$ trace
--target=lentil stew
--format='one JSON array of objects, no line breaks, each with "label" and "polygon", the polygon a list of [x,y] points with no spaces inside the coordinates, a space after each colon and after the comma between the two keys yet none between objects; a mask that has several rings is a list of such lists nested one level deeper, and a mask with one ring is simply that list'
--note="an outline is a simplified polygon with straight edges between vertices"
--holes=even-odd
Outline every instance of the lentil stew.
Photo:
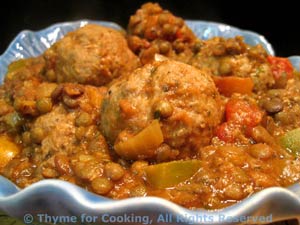
[{"label": "lentil stew", "polygon": [[10,64],[4,81],[0,88],[0,174],[8,178],[23,188],[43,179],[61,179],[78,185],[97,194],[117,199],[141,196],[159,196],[188,208],[218,209],[233,204],[265,188],[275,186],[288,186],[300,181],[300,86],[299,73],[286,58],[271,56],[260,45],[248,46],[241,36],[227,39],[217,37],[207,40],[198,39],[181,18],[175,16],[155,3],[146,3],[130,18],[126,34],[98,25],[90,24],[69,33],[38,57],[19,60]]}]

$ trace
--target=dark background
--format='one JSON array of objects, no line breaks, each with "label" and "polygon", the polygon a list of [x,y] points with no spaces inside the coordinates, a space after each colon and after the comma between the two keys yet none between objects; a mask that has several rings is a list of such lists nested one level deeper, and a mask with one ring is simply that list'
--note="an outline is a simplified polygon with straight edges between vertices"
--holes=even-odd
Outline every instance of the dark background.
[{"label": "dark background", "polygon": [[[264,35],[273,45],[277,54],[281,56],[300,55],[300,7],[297,7],[295,1],[270,0],[266,1],[262,0],[246,0],[235,1],[225,0],[221,1],[211,0],[192,0],[170,1],[157,0],[162,6],[170,10],[176,15],[187,19],[206,20],[220,22],[228,24],[244,29],[252,30]],[[7,0],[2,2],[0,12],[1,33],[0,36],[0,54],[2,54],[12,40],[21,30],[26,29],[36,30],[44,28],[56,22],[70,21],[84,19],[104,20],[116,22],[125,27],[130,15],[136,11],[144,1],[138,0],[123,0],[119,1],[107,0],[88,0],[84,1],[56,0],[21,0],[19,1]]]}]

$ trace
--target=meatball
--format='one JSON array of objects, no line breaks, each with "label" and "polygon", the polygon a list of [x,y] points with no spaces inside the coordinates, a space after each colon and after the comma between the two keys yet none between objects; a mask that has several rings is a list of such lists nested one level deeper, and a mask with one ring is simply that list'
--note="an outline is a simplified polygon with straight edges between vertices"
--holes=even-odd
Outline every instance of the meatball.
[{"label": "meatball", "polygon": [[128,34],[129,32],[128,40],[129,46],[134,52],[140,56],[142,64],[145,64],[152,61],[155,54],[158,53],[179,61],[186,62],[192,57],[194,49],[198,42],[195,35],[185,23],[183,19],[175,16],[170,12],[161,8],[157,3],[146,3],[138,10],[135,15],[131,16],[128,26]]},{"label": "meatball", "polygon": [[[42,100],[38,100],[36,104],[38,109],[43,109],[40,115],[29,119],[23,122],[22,128],[19,132],[20,145],[23,147],[21,157],[15,159],[15,163],[29,161],[32,166],[31,173],[36,175],[34,179],[51,178],[58,178],[75,182],[80,182],[81,179],[90,181],[96,176],[103,174],[104,166],[104,162],[110,161],[110,156],[107,144],[103,136],[99,131],[97,126],[100,115],[100,110],[103,97],[106,92],[106,87],[98,87],[69,83],[60,84],[52,91],[51,96],[46,98],[50,100],[51,108],[47,108],[47,101]],[[17,175],[13,178],[19,186],[23,186],[33,182],[33,177],[28,175],[24,178],[22,173],[16,173]],[[6,170],[10,178],[12,173],[9,165]],[[42,83],[46,87],[51,83]]]},{"label": "meatball", "polygon": [[89,24],[75,31],[69,33],[62,39],[56,43],[44,53],[44,57],[46,60],[46,78],[51,81],[64,82],[71,82],[85,84],[90,84],[98,86],[105,85],[115,78],[127,74],[139,66],[139,60],[131,51],[128,47],[126,40],[119,31],[109,28],[93,24]]},{"label": "meatball", "polygon": [[214,128],[220,123],[222,115],[222,105],[219,94],[209,73],[195,68],[183,63],[171,60],[165,60],[161,61],[156,61],[143,67],[139,68],[126,78],[118,80],[110,87],[107,95],[103,101],[101,116],[101,128],[108,141],[112,144],[121,139],[137,133],[147,126],[155,118],[160,119],[160,123],[165,143],[175,149],[192,151],[199,147],[207,145],[210,141]]},{"label": "meatball", "polygon": [[[96,126],[98,118],[100,117],[100,110],[101,104],[106,88],[104,87],[92,87],[94,86],[65,83],[58,86],[52,91],[51,98],[53,106],[50,111],[36,118],[28,128],[30,138],[29,145],[40,145],[40,151],[42,154],[42,158],[48,157],[58,152],[62,153],[63,152],[70,154],[70,155],[77,151],[78,145],[78,141],[82,141],[83,145],[80,147],[85,148],[94,138],[99,139],[99,133]],[[92,151],[92,147],[90,145],[88,150]],[[97,145],[98,151],[102,149]]]},{"label": "meatball", "polygon": [[274,78],[269,64],[267,60],[267,53],[261,45],[251,46],[246,44],[241,36],[236,36],[238,37],[225,39],[221,37],[216,37],[202,42],[201,49],[188,63],[200,69],[207,69],[217,76],[226,76],[249,77],[254,81],[254,91],[257,92],[267,90],[275,84]]}]

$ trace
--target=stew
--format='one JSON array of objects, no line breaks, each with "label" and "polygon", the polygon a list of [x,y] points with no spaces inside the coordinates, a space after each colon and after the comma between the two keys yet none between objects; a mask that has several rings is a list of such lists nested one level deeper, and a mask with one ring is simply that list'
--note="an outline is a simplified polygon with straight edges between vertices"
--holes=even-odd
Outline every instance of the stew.
[{"label": "stew", "polygon": [[268,55],[261,45],[248,46],[241,37],[228,38],[216,37],[206,40],[198,39],[181,18],[175,16],[155,3],[145,3],[130,19],[126,33],[98,25],[90,24],[69,33],[38,57],[20,60],[12,63],[0,88],[0,174],[8,178],[23,188],[42,179],[60,179],[76,184],[98,194],[115,199],[120,199],[138,196],[159,196],[188,208],[204,208],[211,209],[222,208],[235,203],[262,189],[273,186],[288,186],[300,180],[300,91],[299,72],[295,70],[288,59]]}]

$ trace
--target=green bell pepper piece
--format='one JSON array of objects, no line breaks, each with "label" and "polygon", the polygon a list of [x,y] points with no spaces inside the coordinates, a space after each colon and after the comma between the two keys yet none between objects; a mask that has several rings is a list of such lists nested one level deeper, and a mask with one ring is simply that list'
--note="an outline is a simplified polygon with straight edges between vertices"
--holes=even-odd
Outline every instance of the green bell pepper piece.
[{"label": "green bell pepper piece", "polygon": [[152,186],[156,188],[168,188],[173,187],[180,183],[185,181],[190,178],[198,171],[201,166],[201,161],[199,160],[190,160],[182,161],[184,160],[180,161],[175,161],[157,164],[148,166],[145,170],[146,174],[146,179],[148,183]]},{"label": "green bell pepper piece", "polygon": [[282,147],[286,148],[289,152],[296,156],[300,156],[300,128],[299,128],[289,131],[283,135],[280,139],[280,143]]}]

